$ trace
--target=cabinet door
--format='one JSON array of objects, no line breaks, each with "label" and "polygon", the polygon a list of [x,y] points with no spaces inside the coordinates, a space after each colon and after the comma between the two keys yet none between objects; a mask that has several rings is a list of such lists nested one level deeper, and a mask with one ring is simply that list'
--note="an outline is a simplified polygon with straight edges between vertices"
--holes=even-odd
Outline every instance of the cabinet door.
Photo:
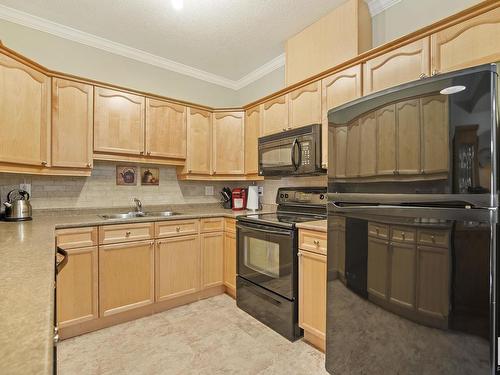
[{"label": "cabinet door", "polygon": [[333,244],[333,256],[332,260],[333,264],[333,270],[336,271],[339,277],[344,278],[345,276],[345,219],[341,217],[334,217],[333,235],[331,236],[331,240]]},{"label": "cabinet door", "polygon": [[116,153],[138,155],[144,155],[144,128],[145,98],[141,96],[115,90],[108,89],[100,87],[95,87],[94,130],[94,151],[108,153]]},{"label": "cabinet door", "polygon": [[326,291],[327,273],[326,256],[313,253],[306,251],[299,251],[299,326],[304,329],[312,333],[320,338],[325,339],[326,321]]},{"label": "cabinet door", "polygon": [[261,119],[261,107],[257,106],[246,111],[246,115],[244,127],[245,127],[245,143],[244,147],[245,151],[245,174],[258,174],[258,139],[260,135]]},{"label": "cabinet door", "polygon": [[201,245],[201,262],[202,266],[201,273],[201,288],[203,289],[216,286],[223,285],[223,273],[224,269],[223,265],[224,247],[224,232],[216,232],[214,233],[205,233],[200,235]]},{"label": "cabinet door", "polygon": [[497,37],[500,33],[500,7],[450,27],[432,35],[431,40],[432,71],[435,73],[442,73],[482,64],[496,62],[500,60],[500,38]]},{"label": "cabinet door", "polygon": [[61,328],[86,321],[98,318],[98,251],[96,246],[71,249],[66,249],[68,256],[68,262],[57,276],[57,310],[58,326]]},{"label": "cabinet door", "polygon": [[376,144],[376,116],[373,112],[359,119],[360,127],[360,171],[359,175],[363,177],[376,175],[376,160],[377,155]]},{"label": "cabinet door", "polygon": [[210,112],[193,108],[188,108],[187,127],[187,159],[186,164],[188,173],[201,174],[211,174],[212,168],[211,164],[212,156],[212,117]]},{"label": "cabinet door", "polygon": [[158,157],[186,159],[186,107],[164,101],[148,98],[146,98],[146,151],[147,155]]},{"label": "cabinet door", "polygon": [[339,126],[334,128],[333,133],[333,145],[334,149],[332,151],[334,155],[334,161],[333,159],[334,166],[334,170],[333,175],[337,178],[346,178],[346,167],[347,145],[347,126]]},{"label": "cabinet door", "polygon": [[381,109],[376,112],[377,120],[377,175],[392,175],[396,173],[396,128],[395,105],[391,105]]},{"label": "cabinet door", "polygon": [[107,245],[101,245],[99,248],[99,309],[101,317],[115,314],[154,303],[154,241],[149,240],[126,243]]},{"label": "cabinet door", "polygon": [[420,101],[416,99],[403,102],[397,104],[397,124],[398,128],[397,135],[397,170],[399,174],[416,174],[420,173],[421,163],[421,157],[420,153],[421,147],[421,138]]},{"label": "cabinet door", "polygon": [[68,80],[57,78],[52,78],[52,166],[63,167],[88,168],[92,167],[93,149],[93,86]]},{"label": "cabinet door", "polygon": [[423,151],[422,166],[423,172],[427,174],[448,172],[449,159],[450,155],[448,113],[448,103],[446,95],[437,95],[421,99],[422,138],[423,146],[422,144]]},{"label": "cabinet door", "polygon": [[326,169],[328,166],[328,111],[333,108],[358,98],[362,96],[361,71],[361,65],[357,65],[355,66],[344,70],[334,74],[322,80],[322,166]]},{"label": "cabinet door", "polygon": [[368,292],[382,299],[386,299],[388,295],[388,281],[389,243],[386,241],[370,237],[369,236],[368,241],[367,287]]},{"label": "cabinet door", "polygon": [[369,60],[364,64],[363,81],[363,94],[365,95],[404,83],[419,79],[422,74],[429,75],[430,71],[429,42],[429,36],[398,48]]},{"label": "cabinet door", "polygon": [[2,162],[42,166],[49,166],[50,136],[50,78],[39,72],[5,55],[0,54],[0,158]]},{"label": "cabinet door", "polygon": [[442,319],[446,319],[448,315],[449,299],[449,259],[448,248],[444,248],[425,246],[417,246],[417,252],[418,256],[417,261],[417,310],[422,313]]},{"label": "cabinet door", "polygon": [[321,82],[317,81],[293,91],[289,94],[290,108],[289,124],[292,128],[296,128],[313,124],[317,124],[321,123]]},{"label": "cabinet door", "polygon": [[245,157],[244,140],[245,136],[244,129],[244,112],[229,112],[225,113],[218,113],[214,114],[213,132],[213,174],[244,174],[244,163]]},{"label": "cabinet door", "polygon": [[155,254],[155,299],[157,302],[166,300],[197,292],[199,288],[200,281],[199,277],[200,273],[200,246],[198,234],[194,236],[180,236],[157,240]]},{"label": "cabinet door", "polygon": [[354,122],[349,124],[347,128],[347,143],[346,166],[346,177],[355,177],[359,176],[360,158],[360,130],[359,121],[357,120]]},{"label": "cabinet door", "polygon": [[288,95],[284,95],[277,98],[271,100],[263,104],[262,129],[262,134],[263,136],[280,132],[289,129],[288,118]]},{"label": "cabinet door", "polygon": [[236,292],[236,266],[237,258],[236,237],[235,233],[225,232],[224,239],[224,284],[228,289],[228,290],[234,297]]},{"label": "cabinet door", "polygon": [[405,308],[414,309],[415,307],[416,259],[416,246],[413,244],[406,244],[394,242],[391,245],[391,253],[390,262],[391,266],[390,279],[390,302]]}]

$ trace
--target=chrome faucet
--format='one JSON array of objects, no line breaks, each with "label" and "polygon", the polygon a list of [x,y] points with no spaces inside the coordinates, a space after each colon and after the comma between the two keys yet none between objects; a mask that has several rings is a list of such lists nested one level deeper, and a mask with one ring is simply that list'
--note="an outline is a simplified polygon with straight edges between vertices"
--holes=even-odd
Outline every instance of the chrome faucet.
[{"label": "chrome faucet", "polygon": [[133,198],[134,201],[136,206],[135,209],[136,212],[141,213],[142,213],[142,204],[141,200],[140,200],[137,198]]}]

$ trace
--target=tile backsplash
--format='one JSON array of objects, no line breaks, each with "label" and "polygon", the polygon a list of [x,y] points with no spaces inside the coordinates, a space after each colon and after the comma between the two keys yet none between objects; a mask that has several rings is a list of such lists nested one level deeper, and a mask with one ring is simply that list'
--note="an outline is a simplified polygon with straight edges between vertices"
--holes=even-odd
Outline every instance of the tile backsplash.
[{"label": "tile backsplash", "polygon": [[[10,190],[18,188],[20,183],[31,183],[31,203],[34,209],[65,208],[133,207],[133,198],[137,197],[142,201],[144,206],[151,205],[176,204],[211,203],[219,202],[219,192],[223,186],[236,187],[246,187],[252,182],[178,181],[175,167],[160,167],[160,182],[158,186],[142,186],[139,181],[137,186],[116,186],[116,163],[95,161],[91,177],[42,176],[0,173],[0,197],[3,203]],[[263,204],[274,204],[277,189],[282,186],[326,186],[326,176],[315,177],[271,179],[257,182],[264,187],[264,195],[261,200]],[[214,195],[205,197],[205,186],[214,186]]]}]

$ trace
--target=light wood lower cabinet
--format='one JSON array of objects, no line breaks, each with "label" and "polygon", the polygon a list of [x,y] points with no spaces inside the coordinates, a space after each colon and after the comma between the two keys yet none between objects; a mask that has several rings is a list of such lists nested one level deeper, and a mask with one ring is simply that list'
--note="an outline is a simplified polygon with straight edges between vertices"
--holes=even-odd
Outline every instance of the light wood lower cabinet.
[{"label": "light wood lower cabinet", "polygon": [[200,248],[198,234],[191,236],[181,236],[162,239],[156,241],[155,258],[155,269],[156,273],[155,277],[156,297],[157,302],[170,299],[197,292],[200,287]]},{"label": "light wood lower cabinet", "polygon": [[333,269],[336,273],[339,278],[345,279],[345,251],[346,253],[345,244],[345,217],[335,216],[332,219],[334,222],[331,239],[333,242],[332,249],[333,247]]},{"label": "light wood lower cabinet", "polygon": [[204,233],[200,234],[201,248],[201,288],[204,289],[216,286],[223,285],[224,281],[224,232],[214,232],[212,233]]},{"label": "light wood lower cabinet", "polygon": [[321,347],[319,348],[325,351],[326,313],[326,307],[327,259],[326,255],[322,255],[307,251],[300,250],[299,255],[299,326],[319,340],[313,343]]},{"label": "light wood lower cabinet", "polygon": [[119,313],[154,303],[154,240],[148,240],[118,244],[102,245],[99,248],[99,309],[101,317]]},{"label": "light wood lower cabinet", "polygon": [[58,326],[61,328],[99,318],[98,317],[98,249],[96,245],[90,247],[74,248],[70,249],[66,248],[68,255],[68,261],[57,277],[57,310]]},{"label": "light wood lower cabinet", "polygon": [[237,258],[236,237],[235,233],[226,231],[224,235],[224,284],[228,293],[234,297],[236,296],[236,280]]},{"label": "light wood lower cabinet", "polygon": [[393,242],[390,249],[391,251],[390,262],[391,268],[390,273],[391,277],[390,288],[390,302],[405,308],[411,309],[415,309],[415,294],[416,272],[416,244],[412,244]]},{"label": "light wood lower cabinet", "polygon": [[388,295],[388,281],[389,259],[389,242],[381,239],[369,237],[368,240],[367,283],[367,288],[368,292],[382,299],[386,299]]}]

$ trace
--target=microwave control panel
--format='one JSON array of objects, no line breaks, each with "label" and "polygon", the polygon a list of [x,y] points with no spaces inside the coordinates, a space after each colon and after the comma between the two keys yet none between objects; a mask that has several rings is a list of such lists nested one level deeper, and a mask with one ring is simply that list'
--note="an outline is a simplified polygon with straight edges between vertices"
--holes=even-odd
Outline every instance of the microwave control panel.
[{"label": "microwave control panel", "polygon": [[311,165],[311,151],[310,142],[302,142],[301,145],[301,161],[300,165],[303,166],[307,166]]}]

